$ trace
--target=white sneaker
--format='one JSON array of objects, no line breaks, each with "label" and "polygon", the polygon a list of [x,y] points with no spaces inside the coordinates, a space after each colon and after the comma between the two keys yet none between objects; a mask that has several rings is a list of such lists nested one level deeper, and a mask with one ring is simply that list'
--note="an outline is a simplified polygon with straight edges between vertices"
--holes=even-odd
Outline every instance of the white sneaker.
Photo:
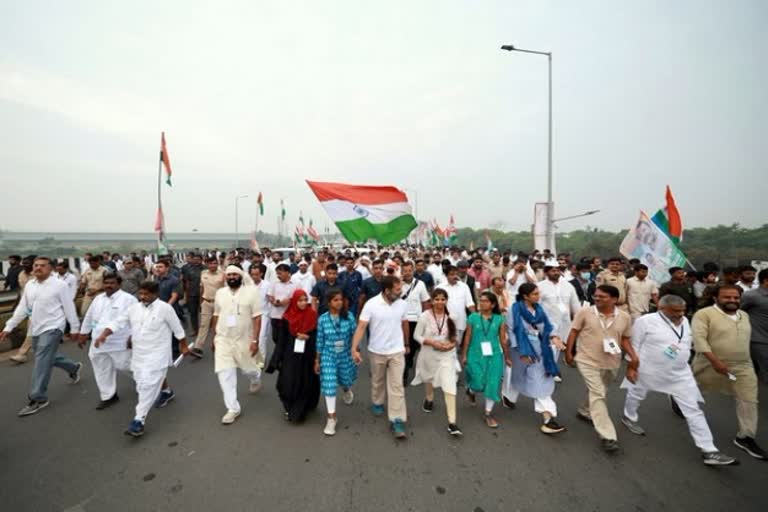
[{"label": "white sneaker", "polygon": [[348,406],[353,404],[354,400],[354,395],[353,391],[350,389],[343,393],[343,402]]},{"label": "white sneaker", "polygon": [[233,424],[238,417],[239,417],[240,413],[239,411],[227,411],[227,413],[222,417],[221,422],[221,423],[226,425]]},{"label": "white sneaker", "polygon": [[558,383],[562,383],[563,381],[562,377],[560,376],[555,376],[554,379],[555,382]]},{"label": "white sneaker", "polygon": [[259,381],[252,382],[250,383],[249,388],[249,393],[251,394],[255,394],[259,392],[262,386],[261,380],[257,380]]},{"label": "white sneaker", "polygon": [[326,425],[323,432],[327,436],[334,436],[336,432],[337,419],[329,418],[328,417]]}]

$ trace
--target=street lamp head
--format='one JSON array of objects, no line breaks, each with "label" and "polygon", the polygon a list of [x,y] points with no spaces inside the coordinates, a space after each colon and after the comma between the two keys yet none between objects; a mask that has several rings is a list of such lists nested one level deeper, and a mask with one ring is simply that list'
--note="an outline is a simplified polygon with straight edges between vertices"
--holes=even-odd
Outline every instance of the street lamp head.
[{"label": "street lamp head", "polygon": [[515,49],[516,48],[512,45],[505,45],[501,46],[501,49],[507,51],[514,51]]}]

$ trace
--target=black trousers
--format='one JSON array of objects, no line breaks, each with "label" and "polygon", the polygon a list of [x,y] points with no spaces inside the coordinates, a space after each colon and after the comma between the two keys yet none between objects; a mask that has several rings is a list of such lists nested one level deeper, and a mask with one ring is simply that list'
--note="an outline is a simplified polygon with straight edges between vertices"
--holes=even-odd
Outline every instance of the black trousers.
[{"label": "black trousers", "polygon": [[409,329],[410,333],[409,338],[407,341],[409,348],[409,353],[405,355],[405,364],[403,377],[405,386],[409,380],[410,370],[415,367],[415,360],[417,353],[420,349],[420,344],[414,339],[415,329],[418,322],[409,322]]},{"label": "black trousers", "polygon": [[199,330],[200,314],[200,304],[201,300],[199,296],[193,297],[191,296],[186,299],[186,304],[189,314],[191,329],[193,333],[197,332]]}]

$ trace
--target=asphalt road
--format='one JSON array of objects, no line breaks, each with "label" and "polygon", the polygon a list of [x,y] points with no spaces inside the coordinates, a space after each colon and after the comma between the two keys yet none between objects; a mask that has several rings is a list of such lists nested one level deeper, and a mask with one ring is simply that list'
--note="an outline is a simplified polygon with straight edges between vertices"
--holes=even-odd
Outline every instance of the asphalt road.
[{"label": "asphalt road", "polygon": [[[245,378],[238,382],[243,413],[235,425],[221,426],[220,417],[225,413],[211,357],[171,370],[169,376],[178,398],[165,409],[151,411],[145,437],[135,440],[122,434],[132,417],[135,396],[130,379],[124,376],[119,383],[120,403],[106,411],[94,411],[98,395],[86,354],[68,342],[63,351],[87,363],[81,384],[69,385],[66,374],[56,369],[50,385],[50,407],[36,415],[20,419],[15,414],[23,404],[32,366],[0,362],[0,388],[4,391],[0,412],[0,511],[173,511],[177,510],[452,511],[604,510],[608,511],[765,510],[768,505],[768,463],[756,461],[731,445],[736,423],[733,403],[723,396],[710,396],[705,409],[720,449],[741,459],[740,467],[705,468],[683,422],[671,413],[664,396],[651,395],[641,411],[641,421],[649,433],[645,438],[631,435],[616,421],[622,450],[616,455],[603,454],[591,426],[575,419],[576,408],[586,392],[576,371],[568,369],[555,397],[568,432],[554,438],[540,434],[531,401],[523,398],[515,411],[497,410],[502,426],[495,432],[484,426],[480,410],[459,399],[458,422],[465,434],[461,440],[448,437],[440,392],[433,415],[421,412],[422,388],[408,387],[409,437],[404,443],[392,440],[385,420],[370,415],[369,379],[365,369],[355,387],[357,399],[351,408],[339,403],[339,433],[333,438],[323,437],[324,413],[323,406],[302,425],[285,423],[274,386],[275,376],[267,376],[262,393],[248,396]],[[609,402],[614,421],[620,416],[624,393],[615,386]],[[760,419],[764,426],[768,417],[763,406]],[[757,438],[767,447],[768,437],[764,433]]]}]

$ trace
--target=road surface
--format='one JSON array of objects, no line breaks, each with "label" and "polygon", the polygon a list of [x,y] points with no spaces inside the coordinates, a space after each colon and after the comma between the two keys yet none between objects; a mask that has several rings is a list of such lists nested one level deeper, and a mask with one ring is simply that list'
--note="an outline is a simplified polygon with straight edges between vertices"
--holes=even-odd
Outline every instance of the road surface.
[{"label": "road surface", "polygon": [[[719,448],[741,459],[740,467],[705,468],[683,422],[672,414],[663,396],[651,395],[640,412],[648,437],[634,437],[618,422],[624,393],[614,386],[609,403],[622,449],[616,456],[603,453],[591,426],[575,419],[576,408],[586,392],[577,372],[568,368],[556,395],[561,419],[570,429],[556,438],[540,434],[531,401],[523,398],[515,411],[497,409],[501,427],[495,432],[484,426],[480,411],[459,398],[458,422],[465,434],[462,439],[449,438],[440,393],[431,416],[421,411],[422,387],[408,387],[409,439],[398,443],[389,435],[386,421],[370,415],[369,379],[365,367],[355,388],[357,399],[350,408],[339,402],[339,428],[335,438],[323,437],[323,406],[302,425],[285,423],[274,386],[276,376],[267,376],[261,394],[248,396],[246,379],[238,381],[243,414],[232,427],[219,424],[224,409],[210,354],[200,362],[188,362],[168,374],[178,397],[167,408],[150,412],[145,437],[135,440],[122,434],[132,417],[135,394],[127,376],[119,380],[120,403],[105,411],[93,410],[99,398],[86,353],[66,342],[64,352],[86,363],[81,384],[71,385],[64,373],[56,369],[50,385],[50,407],[33,416],[19,419],[15,414],[23,404],[32,366],[0,362],[0,436],[0,509],[10,511],[195,511],[199,510],[330,511],[520,511],[537,510],[674,511],[765,510],[768,505],[768,462],[754,461],[731,444],[737,421],[731,400],[711,395],[705,408]],[[763,427],[768,423],[764,406],[760,417]],[[765,429],[757,439],[768,445]]]}]

